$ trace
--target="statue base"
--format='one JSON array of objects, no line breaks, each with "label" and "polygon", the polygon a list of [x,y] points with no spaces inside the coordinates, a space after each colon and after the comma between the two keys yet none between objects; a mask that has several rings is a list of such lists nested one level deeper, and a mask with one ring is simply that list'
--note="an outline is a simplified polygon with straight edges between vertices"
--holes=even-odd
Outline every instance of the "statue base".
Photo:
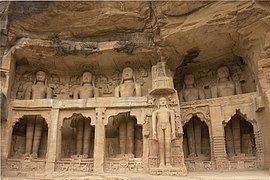
[{"label": "statue base", "polygon": [[185,166],[181,167],[169,167],[163,166],[165,167],[151,168],[150,169],[150,174],[155,175],[167,175],[182,176],[186,176],[187,174],[187,170]]}]

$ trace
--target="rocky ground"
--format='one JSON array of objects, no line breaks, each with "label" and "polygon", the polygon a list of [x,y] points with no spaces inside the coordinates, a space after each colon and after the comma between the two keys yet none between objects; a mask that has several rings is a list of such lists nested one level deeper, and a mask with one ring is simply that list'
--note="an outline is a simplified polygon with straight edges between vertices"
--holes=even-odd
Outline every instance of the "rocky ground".
[{"label": "rocky ground", "polygon": [[147,174],[112,174],[106,173],[102,174],[82,173],[66,173],[68,172],[61,173],[43,174],[39,173],[30,175],[26,175],[22,173],[15,177],[11,176],[7,177],[1,177],[2,180],[10,180],[8,179],[17,180],[37,179],[41,179],[52,180],[50,179],[59,180],[101,180],[105,179],[110,180],[138,180],[151,179],[160,180],[164,179],[177,180],[177,179],[184,180],[270,180],[270,171],[261,171],[255,170],[257,171],[225,172],[190,172],[187,176],[183,177],[167,176],[155,176]]}]

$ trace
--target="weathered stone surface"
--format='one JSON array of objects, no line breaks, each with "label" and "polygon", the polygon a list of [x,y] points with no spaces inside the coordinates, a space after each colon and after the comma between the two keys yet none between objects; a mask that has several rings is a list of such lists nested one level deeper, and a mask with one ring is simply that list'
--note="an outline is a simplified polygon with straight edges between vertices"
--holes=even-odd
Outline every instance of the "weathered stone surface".
[{"label": "weathered stone surface", "polygon": [[[1,148],[2,168],[6,173],[36,171],[59,172],[64,171],[81,172],[146,173],[169,175],[185,175],[187,171],[232,170],[270,168],[270,142],[268,130],[270,126],[270,2],[256,0],[254,1],[188,1],[164,2],[160,1],[112,2],[0,2],[1,24],[1,45],[0,49],[1,69],[1,95],[7,97],[7,112],[1,118],[1,129],[2,133]],[[36,72],[43,72],[41,77],[35,77]],[[157,102],[163,98],[162,105]]]}]

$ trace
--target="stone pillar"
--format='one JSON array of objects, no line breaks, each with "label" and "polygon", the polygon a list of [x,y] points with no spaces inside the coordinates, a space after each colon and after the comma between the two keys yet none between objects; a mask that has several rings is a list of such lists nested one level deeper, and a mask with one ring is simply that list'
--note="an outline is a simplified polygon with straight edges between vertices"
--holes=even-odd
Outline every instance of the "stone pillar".
[{"label": "stone pillar", "polygon": [[46,164],[45,168],[47,172],[51,172],[54,171],[55,167],[57,151],[57,143],[58,127],[59,113],[59,109],[52,109],[51,112],[51,119],[48,130],[48,140],[47,145],[48,143],[47,150],[47,155]]},{"label": "stone pillar", "polygon": [[210,106],[211,125],[211,126],[215,128],[211,128],[212,133],[213,145],[212,149],[213,153],[212,153],[214,157],[211,157],[216,161],[217,165],[217,168],[221,168],[218,164],[219,164],[224,161],[226,161],[226,154],[225,143],[224,132],[224,128],[222,124],[222,114],[221,107],[219,106]]},{"label": "stone pillar", "polygon": [[95,133],[94,152],[94,172],[97,173],[103,173],[104,171],[105,152],[105,124],[106,126],[105,119],[105,112],[106,108],[96,108],[96,119],[94,124],[95,126]]}]

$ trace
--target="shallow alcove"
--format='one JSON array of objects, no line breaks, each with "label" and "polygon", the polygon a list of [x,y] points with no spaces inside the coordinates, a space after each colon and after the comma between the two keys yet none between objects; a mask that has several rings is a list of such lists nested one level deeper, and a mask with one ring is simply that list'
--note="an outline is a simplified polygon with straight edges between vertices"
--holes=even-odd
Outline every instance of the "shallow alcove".
[{"label": "shallow alcove", "polygon": [[254,156],[256,155],[256,148],[254,131],[253,126],[250,122],[246,121],[243,117],[238,114],[235,114],[226,125],[224,131],[225,129],[226,150],[226,152],[229,158],[234,157],[240,157],[242,158]]},{"label": "shallow alcove", "polygon": [[61,157],[62,159],[74,157],[80,158],[79,157],[86,159],[84,158],[93,158],[94,144],[94,140],[95,128],[89,123],[91,123],[91,119],[83,116],[82,114],[73,114],[72,117],[64,119],[63,124],[61,129],[62,133],[61,152]]},{"label": "shallow alcove", "polygon": [[206,123],[201,121],[197,116],[193,116],[183,127],[184,131],[183,143],[184,155],[186,160],[210,160],[211,153],[210,146],[209,130],[207,125]]},{"label": "shallow alcove", "polygon": [[140,158],[142,157],[143,145],[142,128],[141,126],[137,124],[137,120],[135,116],[130,116],[129,113],[120,113],[116,116],[111,116],[107,125],[106,126],[106,142],[105,151],[106,157],[111,158],[123,157]]},{"label": "shallow alcove", "polygon": [[19,158],[26,157],[24,158],[30,157],[35,159],[38,158],[44,158],[46,157],[47,149],[48,129],[48,125],[43,117],[39,115],[28,115],[21,118],[20,118],[18,122],[17,121],[13,127],[11,145],[9,156],[11,158]]}]

